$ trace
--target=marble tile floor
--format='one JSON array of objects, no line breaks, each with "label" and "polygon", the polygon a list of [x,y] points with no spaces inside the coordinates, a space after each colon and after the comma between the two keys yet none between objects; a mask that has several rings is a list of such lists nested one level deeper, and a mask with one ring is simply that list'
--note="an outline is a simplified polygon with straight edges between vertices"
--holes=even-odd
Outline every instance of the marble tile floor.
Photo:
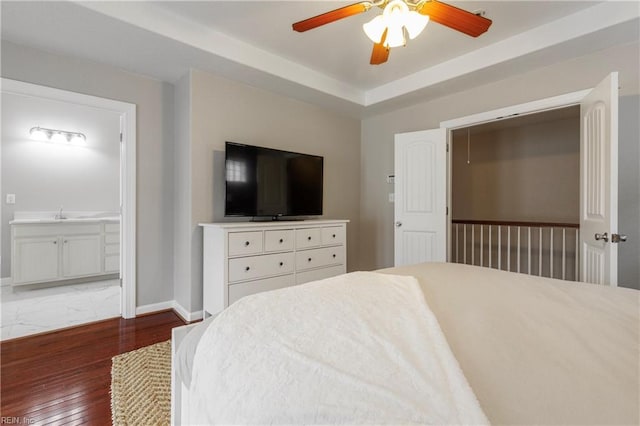
[{"label": "marble tile floor", "polygon": [[0,309],[1,313],[0,332],[0,340],[4,340],[49,331],[120,316],[121,312],[120,300],[121,290],[119,280],[113,279],[86,283],[65,285],[38,289],[29,289],[21,287],[4,286],[0,287]]}]

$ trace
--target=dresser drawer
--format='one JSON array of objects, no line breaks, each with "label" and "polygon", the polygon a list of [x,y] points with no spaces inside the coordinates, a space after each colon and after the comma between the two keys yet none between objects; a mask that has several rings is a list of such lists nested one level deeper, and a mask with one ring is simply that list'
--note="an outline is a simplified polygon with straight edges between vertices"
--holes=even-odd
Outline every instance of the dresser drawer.
[{"label": "dresser drawer", "polygon": [[329,247],[325,248],[301,251],[296,253],[296,270],[302,270],[311,269],[319,267],[323,267],[333,265],[339,265],[344,263],[344,248],[341,246],[337,247]]},{"label": "dresser drawer", "polygon": [[270,230],[265,232],[264,237],[264,251],[269,252],[293,250],[294,246],[294,230]]},{"label": "dresser drawer", "polygon": [[296,284],[300,284],[332,277],[338,275],[346,273],[346,269],[345,265],[340,265],[312,270],[296,273]]},{"label": "dresser drawer", "polygon": [[229,233],[228,238],[228,252],[229,256],[248,255],[253,254],[262,253],[263,249],[263,231],[253,231],[251,232],[239,232]]},{"label": "dresser drawer", "polygon": [[322,245],[341,245],[345,243],[345,228],[341,226],[335,227],[323,227],[321,231],[321,239]]},{"label": "dresser drawer", "polygon": [[266,291],[274,290],[294,285],[295,283],[295,279],[293,274],[271,278],[228,285],[228,306],[245,296]]},{"label": "dresser drawer", "polygon": [[254,256],[230,259],[228,262],[228,274],[230,282],[234,282],[250,280],[265,277],[282,274],[292,273],[294,269],[294,254],[290,252],[288,253],[283,253],[259,256]]},{"label": "dresser drawer", "polygon": [[321,228],[309,228],[307,229],[302,229],[296,230],[296,249],[316,247],[321,245]]}]

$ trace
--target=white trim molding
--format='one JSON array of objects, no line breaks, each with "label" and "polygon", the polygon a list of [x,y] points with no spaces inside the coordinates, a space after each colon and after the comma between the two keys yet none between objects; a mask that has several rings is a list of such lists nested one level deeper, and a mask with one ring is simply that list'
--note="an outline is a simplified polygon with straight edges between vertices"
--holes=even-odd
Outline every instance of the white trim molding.
[{"label": "white trim molding", "polygon": [[120,272],[123,285],[122,314],[124,318],[131,318],[135,316],[136,300],[136,217],[136,141],[136,105],[127,103],[126,108],[120,116],[121,134],[121,217],[121,267]]},{"label": "white trim molding", "polygon": [[446,128],[450,130],[481,124],[504,119],[512,118],[516,116],[532,114],[544,111],[576,105],[589,93],[591,89],[587,89],[557,96],[515,105],[475,114],[441,122],[439,128]]},{"label": "white trim molding", "polygon": [[136,105],[129,103],[24,82],[1,78],[1,92],[24,96],[28,96],[76,104],[113,112],[120,114],[122,141],[120,178],[121,192],[121,264],[122,294],[121,305],[123,318],[133,318],[136,314],[136,168]]},{"label": "white trim molding", "polygon": [[192,322],[198,320],[203,319],[203,310],[192,312],[190,312],[181,305],[176,301],[174,299],[173,304],[173,309],[181,318],[187,322]]},{"label": "white trim molding", "polygon": [[174,309],[175,302],[172,300],[168,301],[151,304],[145,305],[137,307],[135,311],[136,316],[163,311]]},{"label": "white trim molding", "polygon": [[190,312],[173,299],[168,301],[162,302],[140,306],[136,308],[136,316],[148,314],[156,312],[165,311],[171,309],[186,322],[190,323],[191,322],[203,319],[203,310]]}]

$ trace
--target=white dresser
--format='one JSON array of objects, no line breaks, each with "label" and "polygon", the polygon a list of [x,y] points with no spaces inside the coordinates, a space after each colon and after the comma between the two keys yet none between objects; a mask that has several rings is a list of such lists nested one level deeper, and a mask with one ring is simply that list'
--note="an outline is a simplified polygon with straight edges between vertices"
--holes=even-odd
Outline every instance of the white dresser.
[{"label": "white dresser", "polygon": [[258,292],[277,289],[346,273],[346,225],[349,220],[308,220],[298,221],[212,223],[199,224],[203,227],[203,308],[206,316],[215,314],[244,296]]}]

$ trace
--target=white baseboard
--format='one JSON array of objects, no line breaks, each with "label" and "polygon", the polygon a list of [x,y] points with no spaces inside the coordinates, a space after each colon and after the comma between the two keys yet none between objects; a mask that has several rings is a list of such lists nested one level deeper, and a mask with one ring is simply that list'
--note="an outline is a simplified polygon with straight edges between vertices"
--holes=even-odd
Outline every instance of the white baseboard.
[{"label": "white baseboard", "polygon": [[13,281],[12,282],[12,277],[7,277],[3,278],[0,278],[0,287],[8,286],[12,285]]},{"label": "white baseboard", "polygon": [[193,312],[189,312],[182,306],[174,300],[152,304],[140,306],[136,308],[136,315],[140,315],[172,309],[184,320],[188,322],[199,320],[203,318],[203,310]]},{"label": "white baseboard", "polygon": [[203,317],[203,310],[192,312],[187,311],[184,307],[174,300],[173,303],[173,308],[179,316],[181,316],[186,322],[190,322],[202,319]]},{"label": "white baseboard", "polygon": [[170,301],[162,302],[153,304],[145,305],[136,307],[136,316],[165,310],[173,309],[174,301],[172,300]]}]

